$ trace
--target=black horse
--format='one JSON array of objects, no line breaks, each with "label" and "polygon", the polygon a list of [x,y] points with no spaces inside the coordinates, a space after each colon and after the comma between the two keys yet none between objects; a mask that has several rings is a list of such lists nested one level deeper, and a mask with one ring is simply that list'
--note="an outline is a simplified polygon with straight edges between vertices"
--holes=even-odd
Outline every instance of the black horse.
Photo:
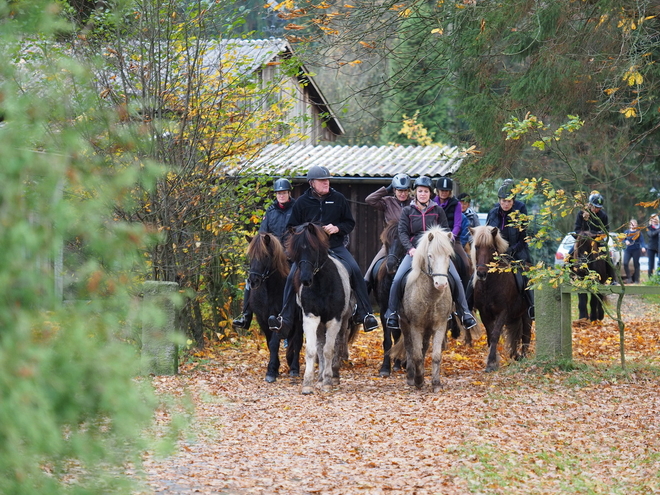
[{"label": "black horse", "polygon": [[[279,375],[280,359],[279,361],[280,334],[270,330],[267,321],[270,314],[280,314],[282,303],[282,295],[289,270],[289,265],[283,248],[277,237],[271,234],[259,234],[253,238],[246,235],[249,242],[248,251],[248,256],[250,263],[248,282],[251,288],[249,304],[256,316],[259,327],[265,336],[270,355],[265,381],[270,383],[275,382]],[[286,353],[286,357],[290,376],[300,376],[300,355],[303,337],[300,317],[297,312]]]},{"label": "black horse", "polygon": [[[581,232],[573,235],[576,239],[573,251],[569,259],[572,272],[579,278],[583,278],[592,273],[596,273],[596,280],[601,284],[605,284],[607,280],[608,266],[608,256],[606,244],[599,242],[590,232]],[[585,319],[589,318],[592,322],[604,319],[603,296],[593,293],[578,293],[578,299],[579,319]]]},{"label": "black horse", "polygon": [[287,244],[287,250],[297,267],[293,280],[297,302],[302,310],[303,328],[306,340],[306,366],[303,381],[302,394],[310,394],[314,392],[314,367],[318,362],[319,372],[319,382],[323,391],[328,392],[339,383],[339,370],[342,359],[347,357],[348,344],[356,337],[358,327],[351,324],[351,316],[354,305],[348,272],[341,261],[331,256],[329,250],[329,237],[321,227],[312,223],[305,223],[293,230]]},{"label": "black horse", "polygon": [[401,333],[400,329],[393,332],[386,326],[385,316],[388,304],[390,288],[398,267],[405,254],[405,248],[401,242],[398,235],[398,222],[394,221],[388,223],[381,234],[380,239],[386,250],[386,257],[373,268],[376,270],[375,276],[371,279],[375,281],[374,287],[380,310],[380,314],[383,331],[383,344],[384,358],[379,372],[380,376],[385,377],[390,376],[392,369],[396,371],[401,369],[401,362],[398,358],[394,360],[394,365],[392,368],[391,358],[389,352],[392,346],[400,337]]}]

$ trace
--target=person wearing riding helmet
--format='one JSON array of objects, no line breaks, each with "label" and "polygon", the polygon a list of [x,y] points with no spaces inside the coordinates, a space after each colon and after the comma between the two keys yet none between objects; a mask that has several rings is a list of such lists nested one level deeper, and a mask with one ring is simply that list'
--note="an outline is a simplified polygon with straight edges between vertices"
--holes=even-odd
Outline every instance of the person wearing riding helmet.
[{"label": "person wearing riding helmet", "polygon": [[453,180],[448,177],[442,177],[436,180],[437,196],[434,201],[444,210],[448,224],[454,238],[454,250],[457,256],[459,256],[462,264],[464,268],[465,280],[462,280],[465,289],[469,281],[467,275],[470,264],[461,242],[462,223],[463,217],[462,211],[459,200],[453,196]]},{"label": "person wearing riding helmet", "polygon": [[[292,213],[287,226],[296,227],[307,222],[319,223],[329,236],[330,252],[344,263],[349,272],[351,284],[357,298],[357,305],[354,321],[362,324],[365,332],[375,330],[379,325],[373,313],[366,286],[360,268],[344,244],[345,237],[353,230],[355,223],[348,201],[341,193],[330,187],[331,174],[325,166],[312,166],[307,173],[307,178],[310,188],[298,198],[292,209]],[[293,288],[293,278],[297,268],[294,262],[286,282],[283,299],[283,306],[280,315],[270,315],[268,323],[271,330],[280,332],[285,339],[288,334],[293,320],[296,304]]]},{"label": "person wearing riding helmet", "polygon": [[[259,233],[269,233],[274,235],[284,244],[286,233],[287,235],[287,225],[292,212],[292,208],[295,202],[291,195],[293,188],[291,182],[285,178],[278,178],[273,185],[273,190],[275,193],[276,199],[267,209],[259,228]],[[253,314],[249,307],[250,286],[248,280],[246,280],[243,303],[243,307],[241,315],[233,320],[233,326],[236,328],[249,329],[252,320]]]},{"label": "person wearing riding helmet", "polygon": [[[603,237],[599,241],[602,247],[607,245],[606,239],[609,234],[610,225],[608,216],[604,209],[604,198],[599,192],[594,190],[589,195],[587,204],[584,210],[579,211],[576,217],[574,228],[575,233],[587,232],[596,237]],[[617,284],[612,261],[608,259],[606,277],[611,279],[612,284]],[[569,255],[573,253],[574,244],[569,251]],[[609,253],[608,249],[604,250]]]},{"label": "person wearing riding helmet", "polygon": [[[524,266],[532,265],[532,261],[526,239],[527,236],[525,220],[521,225],[515,225],[512,215],[515,211],[519,214],[523,214],[521,209],[516,209],[515,202],[524,205],[524,203],[515,200],[515,195],[513,191],[515,185],[512,180],[506,180],[498,190],[498,206],[494,207],[488,214],[486,222],[486,226],[497,227],[503,239],[507,241],[509,246],[506,254],[515,260],[522,262]],[[519,271],[514,271],[524,295],[527,299],[529,306],[529,315],[534,320],[534,295],[532,290],[527,290],[528,278]],[[526,206],[523,210],[527,211]]]},{"label": "person wearing riding helmet", "polygon": [[[433,192],[433,182],[429,177],[421,176],[414,183],[415,197],[411,204],[403,208],[398,225],[399,237],[407,252],[395,275],[390,292],[386,317],[386,326],[392,330],[399,330],[399,318],[398,311],[400,304],[400,289],[403,278],[412,266],[412,259],[418,242],[428,228],[438,225],[446,229],[448,225],[444,210],[430,199]],[[454,264],[450,262],[449,277],[454,299],[463,324],[466,329],[470,329],[476,325],[476,321],[468,309],[464,291]]]},{"label": "person wearing riding helmet", "polygon": [[[412,181],[408,175],[402,173],[394,176],[391,183],[388,187],[382,187],[372,193],[366,197],[365,202],[376,209],[384,212],[385,224],[399,220],[403,208],[411,203],[410,192]],[[372,282],[372,271],[377,262],[385,257],[387,253],[383,245],[373,259],[364,277],[369,292]],[[394,195],[390,194],[394,191]]]}]

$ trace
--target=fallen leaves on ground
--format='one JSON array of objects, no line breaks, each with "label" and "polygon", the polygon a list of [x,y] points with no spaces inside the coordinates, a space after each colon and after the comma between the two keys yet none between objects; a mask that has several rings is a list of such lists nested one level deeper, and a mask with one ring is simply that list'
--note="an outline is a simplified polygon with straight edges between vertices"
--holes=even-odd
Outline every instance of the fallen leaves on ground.
[{"label": "fallen leaves on ground", "polygon": [[593,365],[588,373],[545,369],[530,363],[515,366],[503,360],[500,372],[484,373],[485,336],[472,347],[451,339],[442,362],[444,390],[436,395],[429,390],[430,365],[426,365],[427,384],[420,392],[407,386],[402,371],[384,379],[378,376],[382,355],[381,332],[361,333],[351,350],[351,360],[342,370],[341,384],[331,393],[300,394],[301,379],[283,375],[273,385],[264,382],[267,353],[262,337],[239,339],[205,349],[200,357],[183,366],[179,376],[153,378],[154,386],[162,396],[190,393],[195,407],[190,437],[181,439],[175,452],[167,457],[145,456],[144,493],[261,494],[435,494],[660,493],[660,400],[657,373],[660,326],[653,307],[649,314],[626,322],[626,350],[630,371],[615,373],[619,358],[618,329],[612,320],[599,324],[574,322],[573,354],[576,362]]}]

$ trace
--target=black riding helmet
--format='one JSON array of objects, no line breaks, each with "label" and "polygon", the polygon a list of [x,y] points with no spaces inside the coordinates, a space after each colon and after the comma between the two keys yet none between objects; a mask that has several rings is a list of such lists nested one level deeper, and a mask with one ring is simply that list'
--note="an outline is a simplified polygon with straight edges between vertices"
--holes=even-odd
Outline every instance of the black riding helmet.
[{"label": "black riding helmet", "polygon": [[273,185],[273,191],[275,192],[286,191],[290,191],[292,190],[292,186],[291,182],[287,179],[283,178],[280,178],[275,181]]},{"label": "black riding helmet", "polygon": [[400,190],[409,190],[411,187],[411,181],[410,177],[406,174],[396,174],[393,179],[391,184],[393,189]]},{"label": "black riding helmet", "polygon": [[602,208],[604,204],[604,200],[602,195],[598,193],[592,193],[589,197],[588,201],[590,205],[591,205],[598,208]]},{"label": "black riding helmet", "polygon": [[439,191],[452,191],[453,189],[453,181],[451,178],[444,176],[446,177],[440,177],[436,182],[436,189]]},{"label": "black riding helmet", "polygon": [[415,189],[419,186],[427,187],[431,191],[433,191],[433,182],[429,177],[425,176],[419,176],[415,181],[413,187],[413,189]]},{"label": "black riding helmet", "polygon": [[313,166],[308,170],[307,177],[308,182],[312,180],[321,179],[330,179],[331,175],[328,169],[324,166]]},{"label": "black riding helmet", "polygon": [[514,183],[512,179],[506,179],[503,183],[498,190],[498,198],[503,199],[511,199],[511,200],[515,199],[515,195],[512,191],[514,187]]}]

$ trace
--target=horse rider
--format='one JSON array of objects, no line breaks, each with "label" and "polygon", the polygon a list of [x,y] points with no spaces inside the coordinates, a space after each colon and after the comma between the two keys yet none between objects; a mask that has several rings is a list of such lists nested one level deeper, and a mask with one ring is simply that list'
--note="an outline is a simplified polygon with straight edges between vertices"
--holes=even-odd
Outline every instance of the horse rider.
[{"label": "horse rider", "polygon": [[[447,219],[444,210],[436,203],[431,200],[433,189],[433,182],[428,176],[421,176],[414,182],[415,199],[407,206],[403,208],[399,221],[398,227],[399,237],[407,252],[396,273],[390,291],[386,321],[386,326],[392,330],[400,329],[398,311],[400,304],[400,292],[402,280],[412,265],[412,259],[418,242],[428,228],[438,225],[444,228],[448,227]],[[452,290],[452,295],[463,325],[467,329],[474,327],[477,323],[467,307],[464,290],[454,264],[450,261],[449,270],[449,279]]]},{"label": "horse rider", "polygon": [[[319,223],[329,236],[330,252],[344,263],[349,272],[351,284],[357,299],[357,306],[353,321],[362,324],[365,332],[375,330],[379,325],[372,311],[366,285],[360,269],[358,265],[344,244],[345,237],[354,229],[355,223],[347,200],[341,193],[330,187],[331,174],[325,166],[312,166],[307,173],[307,178],[310,188],[300,196],[293,207],[287,226],[296,227],[307,222]],[[296,307],[295,293],[293,289],[293,278],[298,266],[294,263],[287,279],[283,297],[283,306],[280,315],[271,315],[268,320],[270,330],[281,332],[283,338],[287,336],[291,327]]]},{"label": "horse rider", "polygon": [[464,284],[464,288],[467,287],[468,277],[468,268],[470,265],[467,255],[461,243],[462,219],[463,216],[459,200],[453,196],[453,180],[448,177],[440,177],[436,182],[436,188],[437,196],[434,201],[444,210],[447,220],[449,228],[452,232],[454,240],[454,251],[459,258],[462,264],[461,273],[465,275],[462,279]]},{"label": "horse rider", "polygon": [[[512,220],[512,214],[516,212],[523,214],[521,210],[516,208],[515,203],[525,204],[516,200],[513,191],[515,185],[512,180],[506,180],[498,190],[498,206],[491,209],[487,216],[486,225],[498,228],[503,239],[507,241],[509,245],[506,254],[514,260],[520,261],[525,267],[531,265],[532,261],[526,239],[527,235],[525,220],[519,225]],[[519,271],[514,271],[523,294],[526,298],[529,306],[529,316],[534,320],[534,295],[532,290],[527,290],[528,278]]]},{"label": "horse rider", "polygon": [[[411,203],[410,192],[412,181],[407,174],[401,173],[394,176],[390,185],[386,187],[382,187],[367,196],[365,202],[376,209],[384,212],[385,224],[399,220],[403,208]],[[386,254],[385,246],[381,246],[367,270],[364,278],[369,292],[372,285],[372,271],[377,262],[385,258]]]},{"label": "horse rider", "polygon": [[470,227],[476,227],[480,226],[480,222],[479,218],[477,214],[471,207],[471,197],[469,193],[465,192],[458,195],[457,198],[460,203],[462,213],[467,217]]},{"label": "horse rider", "polygon": [[[574,228],[574,233],[588,233],[597,239],[602,238],[598,240],[600,247],[605,247],[608,254],[608,259],[606,277],[611,279],[613,284],[616,284],[613,264],[609,258],[609,249],[607,249],[607,238],[610,228],[608,215],[604,209],[604,197],[597,191],[592,191],[588,198],[588,202],[584,210],[579,211],[576,217]],[[569,254],[572,254],[574,246],[569,250]]]},{"label": "horse rider", "polygon": [[[293,188],[291,182],[285,178],[279,178],[274,182],[273,187],[276,199],[267,209],[259,228],[259,233],[267,233],[275,235],[283,244],[287,233],[287,225],[292,212],[292,208],[295,202],[291,195],[291,192]],[[233,327],[237,328],[248,329],[252,320],[253,314],[249,306],[249,301],[250,289],[249,281],[246,280],[243,303],[242,314],[233,320]]]}]

